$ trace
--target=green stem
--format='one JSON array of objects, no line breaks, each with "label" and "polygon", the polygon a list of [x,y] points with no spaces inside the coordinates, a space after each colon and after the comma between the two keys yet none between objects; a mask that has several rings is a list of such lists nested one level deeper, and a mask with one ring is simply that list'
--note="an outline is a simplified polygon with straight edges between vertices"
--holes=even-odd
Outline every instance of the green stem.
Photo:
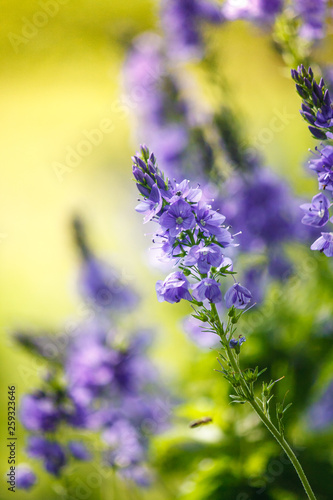
[{"label": "green stem", "polygon": [[307,495],[310,500],[317,500],[314,494],[307,478],[301,465],[289,444],[279,432],[277,428],[273,425],[269,418],[268,418],[255,400],[249,402],[250,404],[259,417],[274,437],[286,454],[290,460],[294,467],[297,473]]},{"label": "green stem", "polygon": [[[224,342],[230,363],[235,373],[239,375],[241,385],[243,392],[249,403],[258,416],[277,441],[292,463],[297,473],[307,495],[310,500],[316,500],[316,498],[301,465],[298,460],[292,449],[283,436],[260,407],[253,395],[253,393],[247,383],[236,359],[235,354],[229,346],[228,341],[224,336]],[[222,331],[222,324],[217,311],[215,304],[211,304],[211,309],[216,317],[217,324],[219,331]]]}]

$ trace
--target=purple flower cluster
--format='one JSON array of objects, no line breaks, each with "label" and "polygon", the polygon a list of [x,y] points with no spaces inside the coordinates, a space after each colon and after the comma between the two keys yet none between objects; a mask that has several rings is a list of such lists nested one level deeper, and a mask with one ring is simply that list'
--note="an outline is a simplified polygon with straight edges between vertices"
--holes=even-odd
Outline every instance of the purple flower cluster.
[{"label": "purple flower cluster", "polygon": [[[145,486],[150,481],[150,473],[145,466],[150,435],[159,432],[167,423],[170,404],[165,402],[167,396],[158,381],[158,373],[148,357],[147,348],[150,342],[150,335],[146,332],[137,332],[127,338],[118,338],[116,327],[106,313],[116,305],[120,309],[129,309],[134,302],[128,299],[134,294],[123,284],[112,303],[98,303],[99,307],[94,307],[92,318],[76,325],[67,336],[63,336],[56,342],[54,336],[18,334],[17,340],[23,345],[46,359],[50,368],[43,382],[42,388],[23,396],[20,403],[20,420],[29,433],[27,452],[30,457],[41,460],[45,469],[49,474],[58,477],[73,460],[84,461],[100,459],[102,453],[104,465],[115,468],[123,476]],[[105,282],[105,276],[111,276],[95,257],[95,264],[91,267],[89,276],[83,273],[87,287],[84,297],[95,297],[94,291]],[[84,260],[84,265],[90,266],[92,253],[88,247],[81,221],[76,219],[74,225],[75,238]],[[34,485],[35,479],[31,472],[22,469],[21,487],[27,489]],[[88,444],[92,432],[102,443],[97,455]],[[66,439],[65,434],[70,434],[70,440]],[[109,287],[112,294],[115,288]],[[71,432],[64,433],[64,428]],[[83,437],[86,431],[87,440]]]},{"label": "purple flower cluster", "polygon": [[[232,262],[224,254],[224,249],[234,245],[232,235],[224,225],[225,217],[205,202],[201,200],[202,192],[200,188],[191,188],[189,183],[186,179],[179,184],[175,181],[169,181],[159,169],[154,154],[149,152],[147,146],[141,146],[141,157],[137,155],[133,157],[133,173],[140,193],[146,201],[150,199],[152,191],[157,199],[162,198],[162,203],[157,203],[152,213],[150,205],[146,203],[146,212],[142,211],[142,202],[137,207],[138,211],[145,214],[145,221],[150,220],[157,222],[159,226],[156,236],[162,243],[162,252],[170,259],[176,260],[178,264],[178,270],[168,275],[164,281],[157,281],[156,288],[158,300],[176,303],[183,299],[196,304],[205,303],[216,304],[222,302],[222,293],[219,279],[231,273]],[[237,282],[225,293],[225,300],[228,308],[242,309],[251,301],[251,293]],[[196,280],[192,285],[189,278]],[[155,195],[158,190],[160,195]]]},{"label": "purple flower cluster", "polygon": [[[303,99],[301,114],[307,122],[312,124],[309,128],[314,137],[326,140],[332,138],[333,124],[333,104],[328,90],[322,77],[318,85],[314,79],[313,73],[310,67],[307,72],[304,66],[300,66],[297,71],[292,69],[292,77],[297,82],[296,87],[299,94]],[[304,213],[302,223],[309,226],[317,228],[321,228],[329,222],[333,222],[333,218],[330,218],[329,209],[331,205],[330,198],[331,200],[333,189],[333,146],[327,145],[320,149],[316,148],[316,152],[313,157],[309,162],[309,168],[317,173],[319,190],[325,190],[327,197],[322,193],[315,195],[312,199],[311,203],[302,204],[301,208]],[[333,232],[322,232],[320,237],[311,245],[311,249],[320,251],[329,257],[333,257]]]}]

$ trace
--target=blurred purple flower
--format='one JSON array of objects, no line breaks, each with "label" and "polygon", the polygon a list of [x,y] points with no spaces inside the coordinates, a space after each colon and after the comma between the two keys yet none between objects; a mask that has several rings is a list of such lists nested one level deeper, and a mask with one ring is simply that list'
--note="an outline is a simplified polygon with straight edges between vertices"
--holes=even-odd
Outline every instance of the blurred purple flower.
[{"label": "blurred purple flower", "polygon": [[289,192],[288,186],[281,180],[269,171],[259,168],[243,179],[238,176],[231,179],[226,186],[228,197],[222,202],[222,209],[232,227],[237,231],[242,230],[241,240],[243,251],[256,251],[288,241],[296,236],[298,227],[296,201]]},{"label": "blurred purple flower", "polygon": [[51,441],[43,437],[37,436],[30,436],[28,443],[27,451],[30,456],[34,458],[38,458],[43,460],[45,469],[51,474],[58,476],[61,470],[66,464],[66,457],[64,452],[61,446],[55,441]]},{"label": "blurred purple flower", "polygon": [[240,336],[238,340],[233,338],[229,341],[229,346],[231,349],[235,349],[238,345],[240,347],[246,340],[247,339],[243,336]]},{"label": "blurred purple flower", "polygon": [[283,252],[279,251],[280,252],[270,252],[268,258],[269,256],[269,262],[268,271],[271,276],[282,281],[288,279],[291,275],[293,271],[293,268],[291,263],[288,259]]},{"label": "blurred purple flower", "polygon": [[162,7],[161,18],[166,37],[168,49],[171,56],[179,59],[198,58],[203,55],[203,47],[201,31],[201,26],[204,21],[212,23],[221,23],[223,19],[221,8],[218,3],[210,2],[203,0],[163,0]]},{"label": "blurred purple flower", "polygon": [[317,149],[317,155],[309,161],[309,168],[317,173],[319,185],[319,189],[324,189],[329,191],[333,191],[333,146],[328,145],[321,149]]},{"label": "blurred purple flower", "polygon": [[[242,281],[247,289],[251,290],[252,297],[255,302],[258,303],[262,302],[266,290],[267,282],[267,268],[265,264],[258,263],[247,268],[242,274]],[[272,272],[272,276],[274,275]],[[276,277],[280,277],[279,275]]]},{"label": "blurred purple flower", "polygon": [[314,196],[311,203],[302,204],[300,207],[305,213],[302,219],[302,223],[308,225],[316,227],[322,227],[328,222],[329,218],[329,210],[330,202],[323,193],[318,193],[320,194]]},{"label": "blurred purple flower", "polygon": [[28,490],[33,486],[35,485],[37,480],[36,476],[28,464],[18,464],[20,465],[16,466],[15,475],[16,487],[19,489],[23,489]]},{"label": "blurred purple flower", "polygon": [[128,52],[124,67],[124,73],[125,85],[129,99],[133,100],[138,108],[140,115],[145,117],[150,122],[160,123],[164,113],[163,94],[158,90],[158,86],[165,74],[165,70],[162,52],[162,40],[158,35],[151,33],[146,33],[136,38],[133,45]]},{"label": "blurred purple flower", "polygon": [[180,183],[174,182],[174,184],[170,183],[169,189],[164,194],[168,202],[171,204],[181,199],[185,200],[185,199],[189,202],[199,202],[201,198],[202,192],[199,188],[194,189],[190,187],[190,180],[185,179]]},{"label": "blurred purple flower", "polygon": [[[117,351],[109,348],[106,344],[106,333],[103,329],[103,326],[97,324],[90,332],[83,330],[77,337],[73,343],[67,354],[65,369],[69,392],[74,401],[79,405],[85,406],[90,404],[94,399],[102,394],[106,390],[110,390],[111,385],[114,380],[114,372],[118,359],[119,355]],[[85,328],[89,328],[88,324]]]},{"label": "blurred purple flower", "polygon": [[171,236],[177,236],[181,231],[185,231],[194,227],[195,223],[195,219],[192,210],[191,206],[181,198],[173,203],[172,203],[166,211],[160,216],[159,221],[160,224],[163,229],[168,230]]},{"label": "blurred purple flower", "polygon": [[196,217],[198,225],[202,231],[206,234],[211,234],[217,236],[217,237],[222,236],[225,230],[221,227],[224,222],[226,217],[214,210],[212,210],[210,206],[203,202],[199,202],[196,208]]},{"label": "blurred purple flower", "polygon": [[227,0],[223,3],[222,12],[227,21],[233,21],[239,19],[243,19],[258,23],[269,24],[274,22],[276,16],[282,11],[283,5],[283,0]]},{"label": "blurred purple flower", "polygon": [[[56,338],[32,335],[17,335],[21,344],[54,362],[43,383],[47,388],[47,392],[40,391],[22,398],[21,419],[26,428],[39,434],[29,436],[27,451],[29,456],[42,459],[46,470],[51,474],[59,476],[69,457],[79,460],[88,460],[92,458],[90,451],[82,442],[74,439],[62,444],[50,439],[49,433],[55,431],[58,423],[62,422],[62,429],[68,429],[72,438],[74,430],[80,429],[89,430],[97,438],[106,437],[111,447],[108,451],[110,462],[120,464],[124,474],[141,484],[145,482],[142,461],[146,459],[148,435],[160,431],[167,423],[171,409],[161,408],[161,399],[165,394],[158,382],[158,375],[146,352],[150,342],[147,332],[136,332],[131,339],[119,339],[110,317],[105,314],[105,307],[110,308],[110,303],[100,304],[99,290],[106,289],[113,296],[112,307],[127,309],[132,292],[120,283],[117,273],[94,257],[87,242],[83,224],[79,218],[74,218],[73,225],[75,240],[83,258],[83,276],[84,294],[101,305],[89,320],[75,325],[70,334]],[[155,183],[155,178],[160,188],[167,189],[166,185],[160,175],[154,158],[151,154],[142,178],[147,182],[148,195]],[[57,357],[52,358],[46,349],[47,343],[56,348]],[[136,174],[140,181],[141,175],[137,166]]]},{"label": "blurred purple flower", "polygon": [[82,442],[78,441],[70,441],[68,444],[68,448],[71,454],[75,459],[79,460],[86,461],[91,459],[91,455],[89,451],[85,445]]},{"label": "blurred purple flower", "polygon": [[144,223],[149,222],[155,215],[159,213],[162,207],[162,197],[159,189],[155,183],[152,188],[148,198],[138,204],[136,208],[137,212],[145,214]]},{"label": "blurred purple flower", "polygon": [[117,273],[110,266],[90,255],[83,261],[80,275],[79,284],[80,289],[83,296],[97,306],[103,309],[110,309],[116,311],[121,311],[131,309],[137,304],[137,296],[130,287],[122,283]]},{"label": "blurred purple flower", "polygon": [[[187,114],[187,107],[180,95],[177,81],[169,71],[164,51],[162,38],[152,33],[144,33],[135,39],[133,44],[128,53],[124,66],[124,76],[126,92],[126,98],[130,103],[129,107],[135,107],[137,122],[138,141],[144,140],[154,145],[154,150],[159,158],[160,163],[169,175],[174,175],[182,160],[182,156],[188,145],[189,137],[185,118]],[[148,193],[143,193],[146,197]]]},{"label": "blurred purple flower", "polygon": [[333,255],[333,233],[322,232],[320,237],[310,246],[311,250],[317,250],[324,253],[327,257],[332,257]]},{"label": "blurred purple flower", "polygon": [[59,424],[61,417],[61,413],[54,399],[48,396],[43,391],[39,391],[30,395],[24,395],[22,398],[20,408],[20,417],[21,421],[26,428],[31,431],[35,431],[54,432]]}]

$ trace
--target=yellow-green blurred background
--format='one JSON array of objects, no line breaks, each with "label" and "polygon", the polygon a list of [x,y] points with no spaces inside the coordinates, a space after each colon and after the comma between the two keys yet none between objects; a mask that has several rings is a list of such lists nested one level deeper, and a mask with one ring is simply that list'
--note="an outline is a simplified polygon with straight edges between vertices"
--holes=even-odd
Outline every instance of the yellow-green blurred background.
[{"label": "yellow-green blurred background", "polygon": [[[0,305],[0,355],[1,377],[0,396],[1,406],[0,455],[1,499],[12,498],[3,481],[7,469],[5,444],[7,385],[16,384],[19,397],[39,381],[36,360],[21,352],[10,340],[10,332],[16,328],[51,328],[59,333],[65,321],[77,320],[79,305],[75,287],[78,264],[69,228],[70,219],[74,213],[81,213],[87,222],[90,238],[98,254],[118,266],[144,298],[141,312],[134,313],[132,321],[154,326],[157,342],[153,351],[167,377],[176,378],[198,353],[181,333],[178,321],[189,308],[156,303],[153,283],[161,275],[149,267],[146,251],[150,243],[149,237],[144,239],[140,216],[133,211],[137,196],[131,178],[131,156],[138,146],[132,124],[131,111],[126,117],[115,109],[123,94],[121,71],[127,45],[135,35],[146,30],[158,29],[157,2],[145,0],[109,1],[70,0],[60,5],[57,13],[29,39],[15,44],[25,25],[42,9],[39,1],[28,0],[2,2],[1,43],[1,82],[0,105],[1,114],[0,251],[1,298]],[[244,117],[246,129],[250,139],[255,141],[263,127],[267,127],[276,110],[285,111],[294,117],[262,152],[272,168],[287,177],[298,194],[315,192],[315,181],[305,176],[302,164],[306,156],[306,148],[313,144],[298,113],[299,101],[283,61],[272,49],[269,36],[241,23],[235,23],[212,32],[211,36],[219,48],[219,65],[232,84],[232,90]],[[114,128],[72,171],[64,173],[61,183],[55,172],[54,162],[64,163],[67,147],[75,148],[84,137],[84,130],[96,129],[105,118],[112,122]],[[34,498],[52,498],[46,487],[32,494]],[[17,454],[24,459],[23,435],[21,431]],[[329,47],[324,47],[318,57],[329,61]],[[28,498],[29,494],[17,491],[14,498]],[[203,95],[205,101],[212,96]]]}]

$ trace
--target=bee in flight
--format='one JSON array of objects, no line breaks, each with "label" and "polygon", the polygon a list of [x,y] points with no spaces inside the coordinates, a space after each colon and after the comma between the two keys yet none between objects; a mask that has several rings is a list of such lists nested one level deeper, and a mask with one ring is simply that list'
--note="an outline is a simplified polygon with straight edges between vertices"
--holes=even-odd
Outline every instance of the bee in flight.
[{"label": "bee in flight", "polygon": [[203,425],[206,425],[212,422],[214,420],[210,417],[205,417],[198,419],[191,422],[189,425],[190,428],[194,428],[199,427]]}]

